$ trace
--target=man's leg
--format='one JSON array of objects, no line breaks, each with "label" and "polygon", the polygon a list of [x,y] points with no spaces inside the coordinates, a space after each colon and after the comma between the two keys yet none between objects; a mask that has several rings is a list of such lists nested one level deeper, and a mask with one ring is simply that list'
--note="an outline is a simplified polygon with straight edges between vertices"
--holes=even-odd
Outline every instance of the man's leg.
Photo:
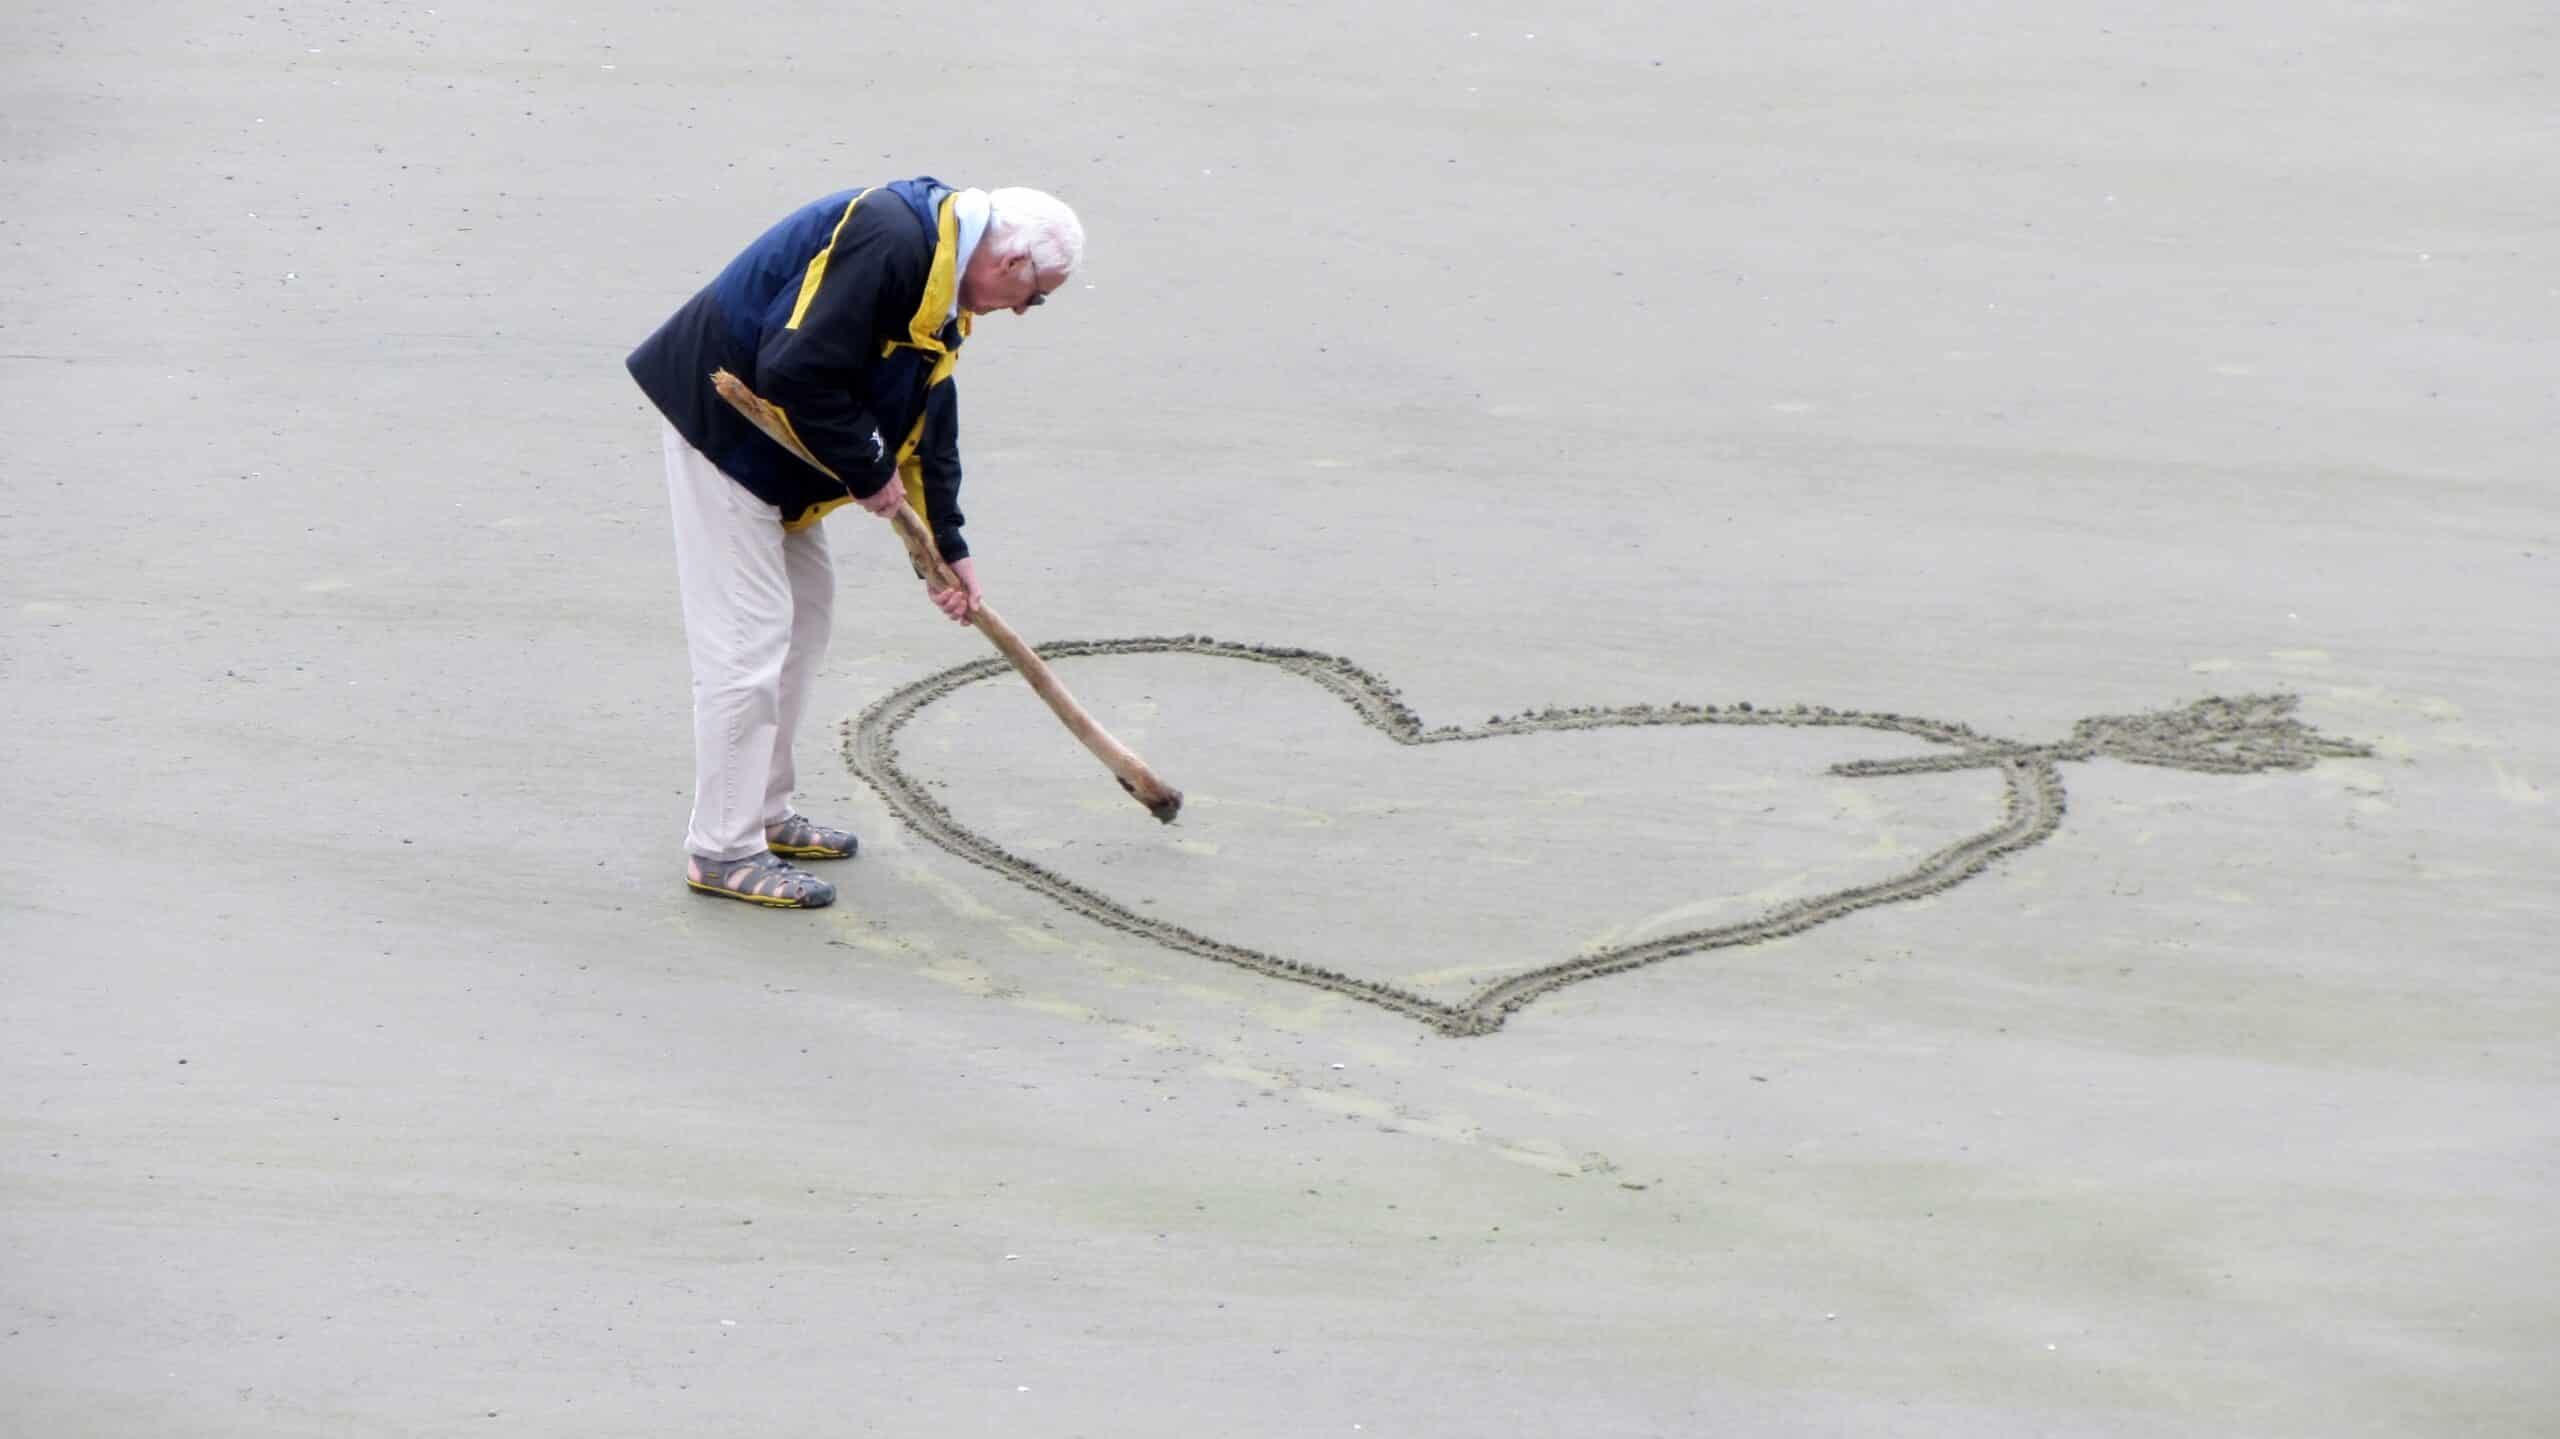
[{"label": "man's leg", "polygon": [[829,646],[836,577],[822,525],[783,532],[782,551],[792,612],[787,649],[780,668],[777,721],[760,816],[764,832],[774,830],[793,816],[792,797],[797,782],[792,746],[812,684]]},{"label": "man's leg", "polygon": [[766,849],[761,816],[779,718],[781,670],[791,629],[791,600],[779,513],[739,486],[667,425],[663,443],[692,680],[696,785],[686,844],[693,857],[714,862],[742,860]]}]

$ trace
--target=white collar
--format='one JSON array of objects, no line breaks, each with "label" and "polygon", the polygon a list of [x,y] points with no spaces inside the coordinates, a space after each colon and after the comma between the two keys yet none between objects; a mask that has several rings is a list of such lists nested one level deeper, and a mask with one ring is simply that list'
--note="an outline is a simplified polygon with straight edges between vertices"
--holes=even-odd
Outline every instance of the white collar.
[{"label": "white collar", "polygon": [[956,319],[959,311],[959,284],[989,224],[991,209],[988,194],[981,189],[964,189],[955,192],[952,199],[956,228],[957,251],[953,297],[946,321]]}]

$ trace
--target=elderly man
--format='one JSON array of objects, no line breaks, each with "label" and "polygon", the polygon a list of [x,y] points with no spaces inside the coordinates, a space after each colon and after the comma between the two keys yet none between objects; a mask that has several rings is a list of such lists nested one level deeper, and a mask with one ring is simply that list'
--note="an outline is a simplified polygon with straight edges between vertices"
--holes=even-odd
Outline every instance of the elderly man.
[{"label": "elderly man", "polygon": [[[696,891],[777,907],[816,908],[833,902],[834,886],[789,862],[853,856],[855,835],[811,821],[794,810],[793,733],[829,638],[834,575],[820,519],[848,501],[885,517],[904,499],[922,515],[962,584],[927,594],[948,617],[966,623],[982,594],[960,527],[956,392],[949,377],[976,314],[1033,309],[1066,281],[1081,259],[1084,232],[1072,210],[1050,195],[1030,189],[957,190],[925,177],[819,199],[770,228],[629,357],[628,369],[665,417],[663,443],[692,676],[696,779],[686,882]],[[738,376],[779,411],[786,430],[833,474],[810,467],[720,400],[709,377],[722,368]]]}]

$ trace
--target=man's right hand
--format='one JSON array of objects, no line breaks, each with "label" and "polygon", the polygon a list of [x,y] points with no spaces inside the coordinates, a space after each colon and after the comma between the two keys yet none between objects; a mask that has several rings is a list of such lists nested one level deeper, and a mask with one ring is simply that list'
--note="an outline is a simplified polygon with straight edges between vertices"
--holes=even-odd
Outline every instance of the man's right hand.
[{"label": "man's right hand", "polygon": [[904,487],[898,476],[894,476],[871,496],[857,498],[857,503],[868,512],[883,518],[893,517],[904,498]]}]

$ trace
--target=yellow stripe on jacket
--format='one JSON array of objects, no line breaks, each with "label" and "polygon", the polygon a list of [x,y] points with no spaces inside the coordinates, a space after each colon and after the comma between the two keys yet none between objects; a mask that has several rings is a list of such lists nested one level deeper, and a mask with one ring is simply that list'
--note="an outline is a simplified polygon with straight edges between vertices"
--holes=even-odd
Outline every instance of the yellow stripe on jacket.
[{"label": "yellow stripe on jacket", "polygon": [[864,197],[874,191],[867,187],[850,200],[830,235],[829,244],[813,256],[806,267],[793,311],[786,325],[786,329],[797,330],[820,289],[830,256],[845,226]]}]

